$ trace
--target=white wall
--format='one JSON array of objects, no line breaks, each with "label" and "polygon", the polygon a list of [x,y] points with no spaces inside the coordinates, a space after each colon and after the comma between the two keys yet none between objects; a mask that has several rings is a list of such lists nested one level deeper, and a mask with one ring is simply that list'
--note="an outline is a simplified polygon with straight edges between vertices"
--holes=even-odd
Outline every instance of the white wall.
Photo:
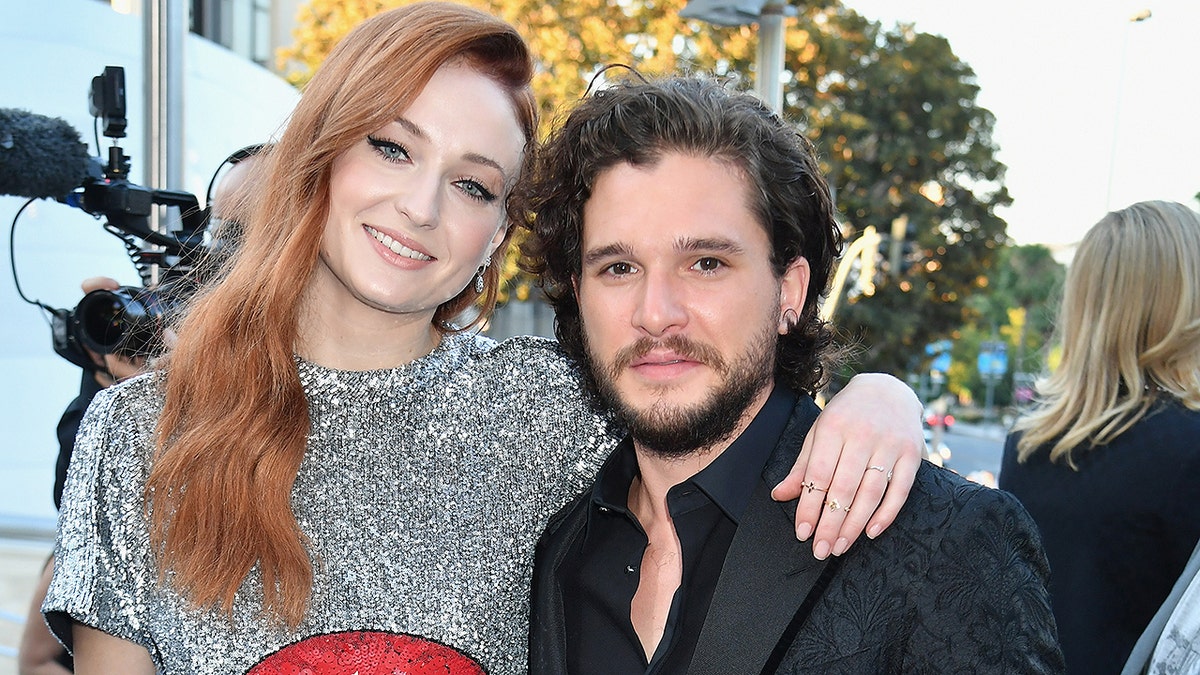
[{"label": "white wall", "polygon": [[[133,161],[131,181],[144,186],[143,132],[142,18],[115,13],[107,4],[91,0],[0,1],[0,62],[6,65],[0,81],[0,107],[19,108],[71,122],[95,151],[87,94],[91,79],[107,65],[124,66],[128,96],[128,137],[120,143]],[[54,518],[51,490],[57,446],[54,430],[60,413],[77,391],[80,370],[53,354],[48,326],[41,310],[20,301],[11,277],[7,244],[0,256],[0,430],[0,529],[7,523],[45,525]],[[189,35],[185,51],[184,188],[200,199],[214,170],[231,150],[274,137],[297,99],[296,91],[273,74],[204,39]],[[15,226],[15,255],[18,275],[26,295],[56,307],[73,307],[80,297],[79,281],[101,273],[135,286],[139,281],[119,239],[103,231],[101,223],[85,213],[45,199],[28,207]],[[6,232],[24,199],[0,195],[0,225]],[[110,140],[100,137],[104,148]]]}]

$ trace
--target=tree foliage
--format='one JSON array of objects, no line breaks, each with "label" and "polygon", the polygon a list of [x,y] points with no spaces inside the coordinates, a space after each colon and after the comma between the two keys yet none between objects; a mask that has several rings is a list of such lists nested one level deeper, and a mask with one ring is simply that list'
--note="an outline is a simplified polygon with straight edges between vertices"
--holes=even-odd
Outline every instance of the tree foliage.
[{"label": "tree foliage", "polygon": [[[960,326],[971,313],[962,301],[983,286],[997,248],[1006,242],[1005,225],[993,210],[1010,200],[1002,185],[1003,167],[995,158],[991,114],[977,105],[973,71],[955,56],[944,38],[919,33],[906,26],[886,29],[835,2],[805,4],[786,26],[785,116],[795,121],[820,150],[850,237],[869,224],[887,233],[894,218],[907,213],[913,233],[899,270],[878,280],[875,293],[843,304],[835,320],[866,345],[861,368],[901,373],[913,366],[911,355],[920,353],[924,344]],[[529,0],[466,0],[469,4],[511,21],[528,40],[540,63],[534,84],[546,124],[555,119],[585,92],[595,73],[606,64],[627,63],[647,75],[677,72],[704,72],[728,77],[747,86],[753,81],[755,38],[753,27],[722,28],[678,17],[687,0],[575,0],[557,3]],[[339,37],[364,17],[413,0],[311,0],[300,12],[295,45],[280,54],[292,81],[302,86]],[[528,297],[528,283],[516,284],[517,298]],[[506,276],[516,275],[515,259],[509,259]]]},{"label": "tree foliage", "polygon": [[[870,224],[886,235],[873,294],[851,298],[835,321],[866,347],[862,367],[901,375],[923,364],[925,344],[947,336],[974,314],[965,299],[987,286],[996,251],[1007,243],[1006,226],[994,209],[1011,201],[1003,184],[1003,166],[995,158],[996,147],[991,138],[993,115],[976,104],[977,87],[971,69],[954,55],[946,39],[919,33],[904,25],[888,31],[860,17],[846,16],[839,34],[821,33],[817,59],[823,66],[811,69],[806,89],[815,91],[811,120],[824,146],[831,176],[851,236]],[[899,258],[888,256],[893,220],[902,215],[908,217]]]},{"label": "tree foliage", "polygon": [[[679,20],[678,13],[686,4],[686,0],[660,0],[652,3],[639,0],[575,0],[552,3],[536,0],[461,0],[466,4],[498,16],[513,24],[528,41],[539,62],[534,84],[546,125],[565,107],[583,95],[596,72],[608,64],[628,64],[649,75],[699,69],[722,73],[730,69],[718,62],[733,59],[746,63],[754,51],[754,31],[750,28],[717,28],[701,22]],[[387,9],[411,4],[417,0],[311,0],[301,8],[293,47],[282,49],[278,60],[287,69],[289,81],[300,86],[306,82],[339,38],[362,19]]]},{"label": "tree foliage", "polygon": [[1045,372],[1049,345],[1055,329],[1055,319],[1066,268],[1054,259],[1049,249],[1040,245],[1003,247],[998,254],[994,271],[990,276],[986,293],[976,295],[968,301],[974,318],[955,333],[953,356],[956,366],[950,374],[950,387],[961,394],[965,393],[978,400],[982,400],[986,385],[976,369],[976,361],[982,342],[989,340],[1000,340],[1008,346],[1009,371],[997,387],[994,397],[998,405],[1008,405],[1020,373],[1035,375]]}]

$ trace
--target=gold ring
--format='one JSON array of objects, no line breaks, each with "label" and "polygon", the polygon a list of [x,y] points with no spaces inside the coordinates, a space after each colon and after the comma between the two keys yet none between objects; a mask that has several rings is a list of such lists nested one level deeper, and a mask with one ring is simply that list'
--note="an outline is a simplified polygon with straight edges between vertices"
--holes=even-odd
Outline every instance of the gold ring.
[{"label": "gold ring", "polygon": [[831,511],[841,510],[847,513],[851,512],[850,511],[850,505],[842,506],[839,501],[835,497],[826,502],[826,504]]},{"label": "gold ring", "polygon": [[810,480],[802,483],[802,487],[806,488],[809,492],[816,491],[826,492],[825,488],[818,487],[813,481]]}]

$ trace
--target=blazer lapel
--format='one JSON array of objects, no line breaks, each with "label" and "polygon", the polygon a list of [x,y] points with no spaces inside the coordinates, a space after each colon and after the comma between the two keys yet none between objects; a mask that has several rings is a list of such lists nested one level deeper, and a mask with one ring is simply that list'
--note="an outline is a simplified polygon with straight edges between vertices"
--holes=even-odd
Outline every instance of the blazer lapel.
[{"label": "blazer lapel", "polygon": [[826,566],[826,562],[815,559],[809,550],[810,544],[796,541],[792,524],[783,506],[772,501],[767,486],[760,484],[740,523],[732,543],[689,669],[690,675],[741,673],[759,673],[782,635]]},{"label": "blazer lapel", "polygon": [[794,413],[740,522],[726,558],[689,670],[690,675],[741,673],[759,673],[827,565],[811,555],[811,542],[797,542],[794,530],[795,503],[779,504],[770,497],[770,490],[787,472],[799,451],[805,434],[818,412],[812,401],[802,397]]}]

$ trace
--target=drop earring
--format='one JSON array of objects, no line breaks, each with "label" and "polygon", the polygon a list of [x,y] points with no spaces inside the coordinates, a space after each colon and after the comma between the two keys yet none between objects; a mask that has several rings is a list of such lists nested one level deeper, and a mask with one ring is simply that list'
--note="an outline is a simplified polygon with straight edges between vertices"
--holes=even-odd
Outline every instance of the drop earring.
[{"label": "drop earring", "polygon": [[477,295],[484,293],[485,283],[483,276],[486,268],[490,266],[491,262],[490,254],[478,269],[474,279],[474,289]]}]

